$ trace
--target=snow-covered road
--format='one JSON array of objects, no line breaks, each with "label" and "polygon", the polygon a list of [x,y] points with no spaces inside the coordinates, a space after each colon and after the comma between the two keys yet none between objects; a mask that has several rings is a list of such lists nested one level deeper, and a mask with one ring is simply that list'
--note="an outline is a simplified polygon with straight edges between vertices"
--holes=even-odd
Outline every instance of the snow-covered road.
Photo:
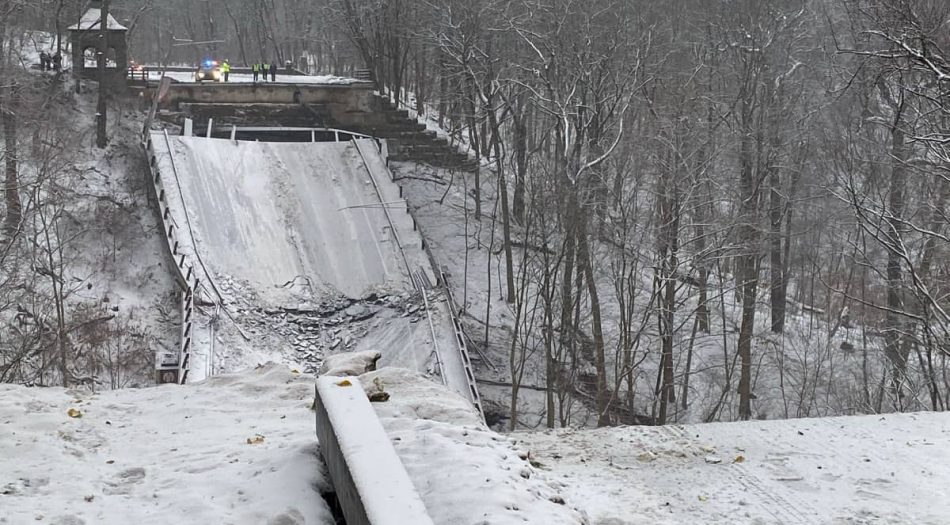
[{"label": "snow-covered road", "polygon": [[625,427],[580,431],[564,430],[540,433],[518,433],[514,435],[549,474],[565,481],[564,497],[580,502],[594,523],[628,524],[687,523],[748,524],[950,524],[950,413],[918,413],[851,417],[656,427]]},{"label": "snow-covered road", "polygon": [[335,523],[319,491],[329,490],[318,455],[312,412],[313,377],[291,372],[286,366],[269,365],[234,376],[220,376],[195,385],[116,390],[99,393],[58,388],[30,388],[0,383],[0,523],[15,525],[30,523],[87,525],[167,524],[230,524],[301,523],[317,525]]},{"label": "snow-covered road", "polygon": [[[330,75],[289,75],[279,71],[276,77],[277,83],[298,84],[348,85],[359,81],[355,79]],[[186,83],[195,83],[195,72],[168,71],[164,74],[177,82]],[[244,73],[231,73],[229,76],[229,83],[254,83],[253,74]],[[149,72],[148,79],[158,81],[161,77],[161,72],[157,70],[153,70]],[[269,84],[269,82],[259,81],[263,85]]]},{"label": "snow-covered road", "polygon": [[407,288],[410,282],[376,196],[365,174],[360,177],[358,156],[350,143],[305,143],[301,144],[250,142],[175,136],[170,138],[185,199],[199,245],[216,271],[248,282],[278,303],[291,304],[288,284],[305,277],[316,294],[338,292],[351,298],[360,298],[375,291]]}]

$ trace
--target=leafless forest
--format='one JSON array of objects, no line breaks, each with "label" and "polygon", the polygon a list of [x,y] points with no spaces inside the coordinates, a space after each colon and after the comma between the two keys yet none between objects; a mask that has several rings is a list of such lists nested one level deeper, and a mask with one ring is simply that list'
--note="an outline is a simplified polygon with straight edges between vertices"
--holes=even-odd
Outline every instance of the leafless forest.
[{"label": "leafless forest", "polygon": [[[469,317],[488,320],[487,308],[508,308],[512,320],[504,342],[510,426],[518,420],[522,384],[540,387],[539,422],[550,427],[572,424],[579,403],[592,408],[591,424],[728,420],[946,409],[950,403],[950,68],[950,4],[944,0],[603,0],[575,1],[419,0],[112,0],[109,10],[130,30],[131,56],[141,63],[195,63],[204,55],[229,58],[234,65],[287,60],[307,72],[346,75],[365,68],[395,101],[435,120],[482,162],[480,171],[465,175],[472,218],[491,227],[501,288],[488,291],[500,301],[466,306]],[[66,370],[80,345],[71,330],[90,319],[63,310],[72,283],[61,274],[70,233],[56,227],[68,207],[47,182],[72,169],[72,151],[42,137],[58,133],[42,88],[21,80],[12,53],[29,29],[58,34],[87,7],[68,0],[11,0],[0,6],[3,58],[0,68],[5,164],[4,234],[0,252],[0,381],[30,381],[17,356],[40,355]],[[17,324],[26,313],[48,323]]]}]

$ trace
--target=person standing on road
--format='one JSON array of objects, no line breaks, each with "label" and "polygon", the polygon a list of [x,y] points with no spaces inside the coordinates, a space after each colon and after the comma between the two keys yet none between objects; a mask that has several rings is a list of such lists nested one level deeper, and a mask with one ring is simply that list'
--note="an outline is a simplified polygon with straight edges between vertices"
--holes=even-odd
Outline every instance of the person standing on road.
[{"label": "person standing on road", "polygon": [[252,66],[253,81],[255,84],[258,80],[259,73],[260,69],[260,65],[259,64],[255,62]]},{"label": "person standing on road", "polygon": [[221,67],[223,75],[224,81],[224,82],[228,82],[229,80],[229,75],[231,67],[228,60],[224,60]]},{"label": "person standing on road", "polygon": [[269,64],[267,63],[263,63],[261,68],[263,81],[266,82],[269,69]]},{"label": "person standing on road", "polygon": [[272,63],[269,67],[270,74],[271,76],[271,80],[272,82],[276,82],[276,78],[277,68],[278,70],[276,63]]}]

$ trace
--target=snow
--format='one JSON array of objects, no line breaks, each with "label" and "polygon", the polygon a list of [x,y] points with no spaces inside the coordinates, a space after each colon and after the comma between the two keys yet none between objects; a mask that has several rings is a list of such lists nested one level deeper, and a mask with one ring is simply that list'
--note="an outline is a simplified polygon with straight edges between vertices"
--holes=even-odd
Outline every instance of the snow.
[{"label": "snow", "polygon": [[[116,524],[221,523],[248,524],[334,524],[320,491],[328,488],[318,456],[311,409],[313,378],[277,365],[270,365],[235,375],[223,375],[195,385],[116,390],[92,394],[86,391],[0,385],[0,523]],[[69,409],[81,410],[81,417],[69,418]]]},{"label": "snow", "polygon": [[[366,391],[385,390],[390,400],[372,405],[434,523],[586,523],[614,525],[648,523],[947,523],[950,518],[950,471],[943,467],[950,461],[950,414],[934,413],[678,426],[520,432],[507,437],[487,430],[466,400],[407,370],[386,368],[360,376]],[[0,523],[333,523],[317,491],[327,487],[317,458],[311,411],[312,378],[275,364],[232,375],[222,375],[194,385],[120,390],[91,394],[84,391],[0,385],[0,498],[4,511]],[[82,412],[80,419],[66,415],[71,407]]]},{"label": "snow", "polygon": [[783,523],[794,524],[837,523],[893,523],[944,524],[950,522],[950,472],[945,466],[950,462],[950,413],[915,413],[831,418],[655,427],[618,427],[594,430],[563,430],[512,434],[542,466],[541,470],[564,481],[565,498],[582,502],[593,523],[629,524],[680,523]]},{"label": "snow", "polygon": [[[77,24],[73,24],[67,29],[71,31],[80,30],[86,31],[91,30],[98,30],[100,27],[100,23],[102,16],[100,8],[89,8]],[[117,21],[110,13],[107,18],[107,29],[111,31],[114,30],[127,31],[128,29],[117,22]]]},{"label": "snow", "polygon": [[527,455],[513,446],[511,440],[486,428],[477,412],[466,399],[407,370],[394,368],[383,368],[359,377],[367,392],[384,391],[390,394],[389,401],[372,404],[434,522],[445,525],[466,523],[500,525],[528,524],[549,525],[586,523],[582,513],[574,509],[581,501],[564,501],[560,493],[561,483],[537,471],[530,463]]},{"label": "snow", "polygon": [[365,351],[361,352],[351,352],[329,356],[324,360],[320,370],[320,375],[339,376],[358,376],[369,371],[376,369],[376,363],[381,358],[381,353],[377,351]]},{"label": "snow", "polygon": [[[419,260],[428,255],[423,252],[424,240],[403,198],[401,188],[392,182],[392,175],[380,150],[374,147],[369,147],[370,140],[357,140],[353,143],[359,147],[367,169],[372,175],[377,187],[380,201],[400,204],[389,208],[389,214],[400,235],[399,241],[408,252],[415,255],[413,266],[417,274],[421,272],[425,274],[425,280],[434,283],[438,281],[433,268],[438,263]],[[455,329],[448,306],[447,298],[441,295],[430,297],[434,290],[426,292],[425,299],[433,334],[434,350],[437,355],[441,377],[458,392],[471,399],[470,391],[464,387],[468,382],[463,357],[455,336]]]}]

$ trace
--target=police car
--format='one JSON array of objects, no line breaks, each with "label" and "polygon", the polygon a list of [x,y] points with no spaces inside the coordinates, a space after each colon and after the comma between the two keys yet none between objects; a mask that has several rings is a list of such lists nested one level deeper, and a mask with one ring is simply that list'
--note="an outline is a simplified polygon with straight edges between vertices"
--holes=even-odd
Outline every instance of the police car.
[{"label": "police car", "polygon": [[200,82],[208,80],[218,82],[222,81],[223,75],[219,62],[215,60],[206,60],[201,63],[195,74],[195,78],[196,82]]}]

